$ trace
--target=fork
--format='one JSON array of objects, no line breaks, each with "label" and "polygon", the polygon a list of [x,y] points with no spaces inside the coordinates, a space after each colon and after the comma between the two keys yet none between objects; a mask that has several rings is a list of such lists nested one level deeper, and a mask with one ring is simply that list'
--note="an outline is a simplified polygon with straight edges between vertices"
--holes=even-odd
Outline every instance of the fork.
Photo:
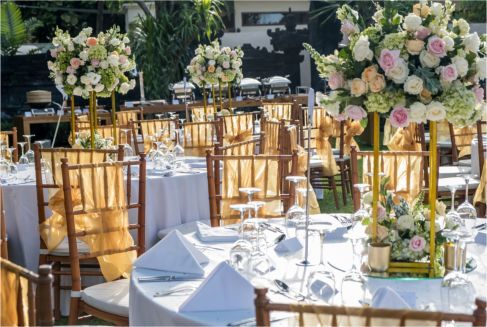
[{"label": "fork", "polygon": [[185,287],[175,288],[174,289],[164,292],[157,292],[152,296],[155,297],[161,297],[173,295],[180,293],[184,293],[183,294],[187,291],[188,292],[193,291],[197,288],[190,286],[183,286]]}]

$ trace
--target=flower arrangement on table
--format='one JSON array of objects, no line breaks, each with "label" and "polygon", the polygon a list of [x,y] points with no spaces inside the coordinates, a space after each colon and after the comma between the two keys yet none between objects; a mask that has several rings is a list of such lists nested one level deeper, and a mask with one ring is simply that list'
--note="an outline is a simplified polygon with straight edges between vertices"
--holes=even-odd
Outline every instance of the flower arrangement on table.
[{"label": "flower arrangement on table", "polygon": [[346,4],[337,9],[337,16],[341,23],[341,30],[349,41],[348,45],[331,55],[321,55],[308,44],[303,44],[314,60],[321,77],[326,78],[332,92],[328,95],[319,97],[319,101],[326,109],[330,115],[342,119],[349,118],[355,120],[364,119],[367,112],[377,112],[390,118],[391,125],[395,127],[405,127],[411,122],[421,123],[446,119],[457,127],[469,126],[480,118],[484,102],[484,92],[478,81],[486,78],[486,36],[479,37],[476,33],[469,33],[470,26],[464,19],[452,20],[451,16],[455,6],[449,1],[442,3],[422,1],[411,6],[412,11],[404,17],[397,12],[391,5],[384,8],[377,6],[377,10],[373,17],[375,23],[367,27],[356,11]]},{"label": "flower arrangement on table", "polygon": [[[88,131],[78,133],[77,137],[74,144],[73,144],[72,148],[85,149],[91,149],[91,135]],[[103,138],[99,133],[95,131],[94,136],[94,149],[113,149],[113,143],[112,139]]]},{"label": "flower arrangement on table", "polygon": [[214,100],[215,94],[214,86],[218,84],[220,91],[220,100],[221,98],[221,88],[222,84],[228,84],[229,99],[231,99],[230,89],[231,83],[241,80],[243,75],[241,71],[243,52],[240,48],[232,49],[229,47],[220,47],[220,43],[216,40],[208,45],[199,45],[195,51],[195,55],[186,69],[190,75],[192,81],[199,87],[203,89],[204,103],[206,109],[206,94],[205,87],[211,85]]},{"label": "flower arrangement on table", "polygon": [[[393,192],[386,190],[389,182],[389,177],[384,177],[381,183],[381,199],[378,208],[378,225],[376,242],[391,244],[391,260],[399,262],[423,262],[427,260],[429,255],[430,229],[430,210],[423,205],[424,193],[422,192],[409,203],[404,199],[395,195]],[[442,276],[444,272],[443,261],[443,246],[447,241],[442,235],[442,229],[454,229],[458,227],[453,220],[448,218],[446,214],[446,205],[442,202],[437,201],[436,206],[435,231],[435,247],[436,251],[434,267],[434,276]],[[364,203],[371,204],[373,199],[369,191],[364,197]],[[368,225],[367,230],[370,235],[370,227],[371,219],[364,219],[363,224]]]}]

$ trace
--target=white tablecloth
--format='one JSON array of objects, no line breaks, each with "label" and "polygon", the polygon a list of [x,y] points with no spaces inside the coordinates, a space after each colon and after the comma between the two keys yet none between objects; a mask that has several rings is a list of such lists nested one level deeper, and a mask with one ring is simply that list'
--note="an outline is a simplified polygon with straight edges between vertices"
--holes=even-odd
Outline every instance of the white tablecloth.
[{"label": "white tablecloth", "polygon": [[[138,283],[138,277],[145,276],[158,276],[161,272],[145,269],[135,268],[131,276],[130,285],[129,313],[130,325],[178,325],[182,326],[195,325],[223,325],[253,316],[254,312],[237,311],[181,313],[179,308],[189,295],[174,295],[162,297],[152,297],[157,292],[163,292],[173,288],[185,285],[197,287],[202,281],[157,282],[145,283]],[[441,305],[440,287],[441,279],[412,279],[408,280],[368,278],[366,299],[370,298],[379,287],[388,286],[400,292],[414,293],[416,300],[416,309],[422,309],[426,307],[440,309]],[[273,249],[269,248],[268,253],[276,268],[265,276],[269,282],[276,278],[285,281],[294,289],[303,293],[307,293],[306,285],[308,273],[318,266],[304,268],[295,264],[303,258],[302,250],[289,256],[278,256]],[[325,241],[325,260],[339,269],[327,266],[335,274],[337,287],[339,290],[344,272],[341,270],[348,270],[351,266],[351,245],[342,239],[337,241]],[[469,274],[475,286],[477,295],[485,295],[487,273],[487,264],[486,247],[476,244],[470,244],[469,253],[477,260],[478,268]],[[207,249],[203,252],[209,257],[210,262],[205,268],[205,277],[209,274],[219,262],[228,259],[228,253],[231,243],[202,243],[193,232],[186,234],[191,242],[224,248],[225,251]],[[315,236],[310,236],[310,258],[312,262],[319,262],[319,238]],[[268,292],[272,300],[282,302],[292,301],[281,295]],[[335,298],[334,303],[339,305],[341,296],[339,293]]]},{"label": "white tablecloth", "polygon": [[[169,177],[154,175],[148,170],[146,189],[146,244],[147,249],[158,241],[157,232],[162,229],[197,220],[209,220],[209,204],[208,200],[207,173],[201,169],[196,174],[178,173]],[[12,261],[33,271],[37,271],[40,241],[38,229],[38,221],[36,191],[35,182],[30,182],[25,184],[1,186],[3,190],[3,197],[9,246],[9,257]],[[25,176],[29,175],[33,178],[35,174],[32,167],[30,171],[21,171],[18,176]],[[133,200],[138,194],[138,184],[134,182],[132,191]],[[135,211],[131,209],[130,216],[130,221],[135,223],[136,219]],[[200,166],[204,167],[200,159]]]}]

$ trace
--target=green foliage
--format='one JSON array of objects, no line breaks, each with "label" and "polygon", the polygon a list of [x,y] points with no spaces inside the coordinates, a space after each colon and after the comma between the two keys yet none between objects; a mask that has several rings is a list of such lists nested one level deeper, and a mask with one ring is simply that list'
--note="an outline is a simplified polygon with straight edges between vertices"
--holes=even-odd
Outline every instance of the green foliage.
[{"label": "green foliage", "polygon": [[461,0],[455,3],[455,9],[454,18],[462,18],[472,23],[485,23],[486,21],[487,3],[483,1]]},{"label": "green foliage", "polygon": [[187,65],[194,54],[193,50],[197,44],[209,42],[224,27],[220,17],[221,9],[221,0],[195,0],[191,2],[173,2],[171,6],[160,7],[155,17],[151,16],[141,17],[131,28],[129,36],[132,41],[132,49],[135,55],[138,69],[144,71],[144,85],[147,98],[154,99],[167,97],[169,93],[168,84],[181,80]]},{"label": "green foliage", "polygon": [[437,75],[433,72],[428,69],[424,68],[418,66],[415,71],[415,75],[416,75],[422,79],[425,84],[427,89],[434,95],[439,93],[442,89],[440,82],[436,77]]},{"label": "green foliage", "polygon": [[1,4],[1,49],[3,55],[15,55],[18,49],[27,38],[27,34],[26,29],[20,10],[17,5],[13,2],[8,1]]}]

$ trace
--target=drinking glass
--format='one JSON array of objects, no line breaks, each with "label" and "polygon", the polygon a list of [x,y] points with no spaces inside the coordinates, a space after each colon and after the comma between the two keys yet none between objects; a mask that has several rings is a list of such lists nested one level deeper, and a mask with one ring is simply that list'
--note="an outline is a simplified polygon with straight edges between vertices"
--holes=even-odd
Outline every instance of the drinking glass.
[{"label": "drinking glass", "polygon": [[464,226],[453,230],[445,230],[441,233],[450,241],[453,241],[454,245],[454,270],[449,273],[442,279],[441,286],[441,295],[443,302],[443,311],[460,312],[462,313],[470,311],[474,302],[475,290],[472,283],[464,272],[460,269],[461,263],[457,262],[457,251],[459,246],[465,239],[470,237],[471,235]]},{"label": "drinking glass", "polygon": [[[250,187],[240,187],[239,190],[239,192],[247,194],[248,202],[252,202],[253,200],[253,195],[261,191],[260,188]],[[251,218],[251,212],[249,209],[248,218]]]},{"label": "drinking glass", "polygon": [[356,212],[352,214],[352,223],[354,227],[357,222],[358,222],[370,216],[369,213],[365,207],[364,201],[363,200],[364,192],[368,190],[370,186],[369,184],[361,183],[358,184],[354,184],[354,187],[357,188],[360,193],[360,208]]},{"label": "drinking glass", "polygon": [[23,136],[26,140],[28,146],[28,150],[25,154],[25,155],[27,158],[29,163],[34,163],[34,152],[31,148],[31,138],[36,135],[23,135]]},{"label": "drinking glass", "polygon": [[230,207],[232,210],[239,211],[240,215],[240,229],[241,233],[240,237],[243,241],[244,237],[244,228],[243,224],[244,220],[244,214],[246,210],[250,210],[252,208],[250,205],[246,204],[234,204],[230,205]]},{"label": "drinking glass", "polygon": [[[247,203],[247,204],[251,206],[253,211],[254,211],[254,218],[258,218],[258,214],[259,208],[263,207],[265,204],[265,202],[261,201],[251,201]],[[252,218],[251,214],[249,217],[250,218]],[[251,210],[248,211],[251,212]]]},{"label": "drinking glass", "polygon": [[458,226],[462,224],[462,220],[459,214],[455,209],[455,193],[459,186],[460,185],[448,185],[448,187],[451,193],[451,208],[446,215],[446,218],[454,224]]},{"label": "drinking glass", "polygon": [[132,157],[134,156],[134,152],[132,148],[129,143],[129,133],[130,129],[122,129],[121,127],[120,132],[124,134],[125,134],[125,142],[123,146],[124,153],[124,157]]},{"label": "drinking glass", "polygon": [[29,164],[29,160],[26,156],[24,152],[25,150],[25,145],[28,143],[26,142],[17,142],[21,149],[21,156],[20,156],[18,164],[22,166],[28,165]]},{"label": "drinking glass", "polygon": [[465,201],[461,204],[458,206],[457,211],[460,216],[464,219],[466,223],[473,224],[475,224],[475,221],[477,214],[475,207],[469,202],[468,196],[469,186],[469,182],[474,176],[470,174],[461,174],[463,175],[458,175],[464,178],[465,182]]},{"label": "drinking glass", "polygon": [[365,288],[366,280],[359,267],[357,264],[357,257],[360,265],[362,250],[360,245],[363,245],[363,240],[367,237],[363,233],[350,231],[343,236],[351,241],[353,257],[352,260],[352,268],[343,278],[341,286],[341,297],[342,305],[349,306],[362,306],[365,296]]},{"label": "drinking glass", "polygon": [[155,114],[156,118],[159,120],[161,120],[164,114],[162,114],[158,113],[160,114]]},{"label": "drinking glass", "polygon": [[230,250],[229,257],[229,264],[237,271],[244,275],[247,275],[249,268],[249,262],[252,252],[252,245],[247,241],[241,239],[236,241]]},{"label": "drinking glass", "polygon": [[305,210],[301,207],[299,206],[298,201],[299,200],[298,196],[297,187],[298,183],[306,180],[306,177],[302,176],[288,176],[287,175],[286,180],[294,184],[295,192],[295,197],[293,205],[290,207],[286,213],[285,220],[286,233],[288,237],[289,236],[288,231],[288,224],[292,222],[294,223],[299,220],[303,218],[305,214]]},{"label": "drinking glass", "polygon": [[9,147],[10,148],[7,148],[8,153],[9,151],[9,160],[10,164],[11,164],[15,163],[13,161],[14,159],[13,154],[16,149],[15,147]]},{"label": "drinking glass", "polygon": [[183,135],[184,131],[183,129],[178,130],[177,128],[175,131],[176,140],[176,144],[173,149],[173,152],[175,156],[179,158],[184,157],[184,149],[180,142],[181,135]]}]

